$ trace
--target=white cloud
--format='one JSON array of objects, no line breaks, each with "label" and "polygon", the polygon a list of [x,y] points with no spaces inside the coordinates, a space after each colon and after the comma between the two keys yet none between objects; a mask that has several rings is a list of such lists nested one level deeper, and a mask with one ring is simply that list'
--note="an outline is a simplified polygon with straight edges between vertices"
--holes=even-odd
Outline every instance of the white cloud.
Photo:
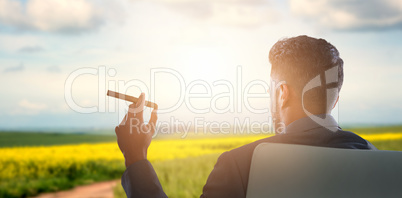
[{"label": "white cloud", "polygon": [[21,100],[18,104],[18,106],[22,108],[23,110],[27,110],[28,112],[29,113],[41,111],[46,109],[47,107],[47,105],[42,103],[36,103],[26,100],[28,99],[25,99]]},{"label": "white cloud", "polygon": [[3,70],[3,73],[14,72],[19,72],[24,70],[25,68],[24,64],[22,63],[19,64],[14,66],[12,66],[8,67]]},{"label": "white cloud", "polygon": [[61,72],[61,68],[60,67],[56,65],[53,65],[48,67],[47,66],[46,70],[51,73],[60,73]]},{"label": "white cloud", "polygon": [[29,0],[24,3],[20,1],[10,0],[0,0],[0,23],[20,30],[34,30],[48,32],[53,32],[74,33],[96,29],[97,28],[104,23],[111,14],[107,9],[113,9],[116,7],[102,8],[99,2],[98,3],[88,0]]},{"label": "white cloud", "polygon": [[153,1],[166,6],[179,13],[185,14],[187,16],[202,20],[205,20],[212,23],[216,23],[221,25],[238,26],[257,26],[278,20],[279,15],[271,1],[261,0],[217,0],[213,1],[203,0],[155,0]]},{"label": "white cloud", "polygon": [[26,46],[21,48],[17,51],[19,52],[26,53],[34,53],[44,51],[44,49],[40,46]]},{"label": "white cloud", "polygon": [[402,1],[398,0],[350,0],[352,1],[340,0],[290,0],[290,6],[291,10],[295,15],[306,18],[319,24],[333,29],[344,30],[369,30],[398,29],[402,29]]}]

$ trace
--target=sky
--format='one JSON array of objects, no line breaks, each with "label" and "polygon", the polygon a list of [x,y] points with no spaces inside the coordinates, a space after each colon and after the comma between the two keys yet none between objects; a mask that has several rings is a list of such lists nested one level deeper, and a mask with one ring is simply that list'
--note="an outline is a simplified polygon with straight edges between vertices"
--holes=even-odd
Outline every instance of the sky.
[{"label": "sky", "polygon": [[[186,122],[194,125],[197,119],[201,122],[214,122],[234,124],[236,119],[262,123],[269,122],[269,97],[266,90],[269,81],[270,68],[268,53],[273,44],[280,39],[300,35],[306,35],[325,39],[337,47],[344,62],[345,79],[340,95],[339,105],[334,109],[334,115],[341,125],[385,125],[402,123],[402,92],[399,86],[402,82],[402,2],[398,0],[194,0],[25,0],[0,0],[0,129],[8,129],[89,128],[93,129],[112,128],[119,123],[127,108],[127,103],[105,96],[107,89],[138,96],[142,92],[146,92],[146,97],[159,105],[159,123],[169,123]],[[244,97],[249,93],[256,94],[248,98]],[[149,118],[149,108],[144,116]]]}]

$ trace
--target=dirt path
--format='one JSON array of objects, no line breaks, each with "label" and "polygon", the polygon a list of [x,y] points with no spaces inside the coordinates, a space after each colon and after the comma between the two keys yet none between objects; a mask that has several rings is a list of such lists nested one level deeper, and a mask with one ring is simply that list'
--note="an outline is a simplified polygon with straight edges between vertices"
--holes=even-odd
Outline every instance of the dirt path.
[{"label": "dirt path", "polygon": [[120,180],[114,180],[112,181],[101,182],[89,185],[75,187],[75,188],[70,190],[57,192],[55,193],[47,193],[41,194],[38,196],[33,198],[114,198],[113,190],[115,186],[119,184]]}]

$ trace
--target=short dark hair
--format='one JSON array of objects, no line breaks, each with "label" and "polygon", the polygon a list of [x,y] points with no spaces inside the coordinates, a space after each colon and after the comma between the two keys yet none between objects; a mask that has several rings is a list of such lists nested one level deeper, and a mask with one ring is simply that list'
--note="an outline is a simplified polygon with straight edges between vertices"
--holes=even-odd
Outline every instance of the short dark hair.
[{"label": "short dark hair", "polygon": [[[283,80],[287,82],[290,86],[294,87],[296,92],[302,96],[303,87],[311,80],[315,77],[334,67],[338,66],[338,78],[335,87],[337,87],[339,92],[342,86],[344,77],[343,70],[343,60],[340,58],[338,50],[330,43],[323,39],[317,39],[303,35],[295,37],[282,39],[275,43],[269,53],[269,60],[272,65],[271,74],[279,76]],[[326,88],[322,86],[312,89],[304,94],[304,105],[308,108],[321,106],[322,107],[327,107],[327,103]]]}]

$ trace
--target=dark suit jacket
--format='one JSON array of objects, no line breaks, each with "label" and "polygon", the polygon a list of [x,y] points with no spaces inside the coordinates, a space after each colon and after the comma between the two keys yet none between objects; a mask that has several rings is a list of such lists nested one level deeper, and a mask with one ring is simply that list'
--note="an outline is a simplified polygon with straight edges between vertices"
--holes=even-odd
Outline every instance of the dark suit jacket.
[{"label": "dark suit jacket", "polygon": [[[202,198],[222,198],[226,197],[231,198],[242,198],[246,197],[247,187],[250,167],[252,155],[255,148],[258,144],[269,142],[275,143],[294,144],[351,149],[368,149],[377,150],[372,144],[354,133],[342,130],[333,118],[323,126],[319,125],[307,117],[292,123],[286,127],[286,133],[277,135],[263,139],[257,141],[224,153],[219,158],[213,170],[209,176],[203,190]],[[162,188],[150,162],[146,160],[142,160],[135,163],[128,167],[122,177],[122,185],[128,197],[167,197]]]}]

